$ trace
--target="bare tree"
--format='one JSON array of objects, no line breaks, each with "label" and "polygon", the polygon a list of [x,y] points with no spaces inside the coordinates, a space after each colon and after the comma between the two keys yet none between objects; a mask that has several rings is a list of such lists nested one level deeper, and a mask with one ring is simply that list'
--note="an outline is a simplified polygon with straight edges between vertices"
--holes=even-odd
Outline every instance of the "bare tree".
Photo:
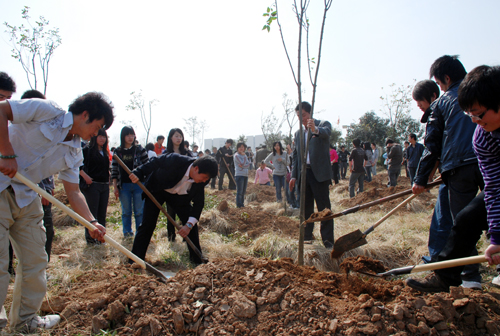
[{"label": "bare tree", "polygon": [[192,145],[195,143],[195,138],[197,138],[200,133],[200,122],[196,116],[185,119],[182,119],[185,121],[186,125],[186,132],[192,139],[193,144]]},{"label": "bare tree", "polygon": [[30,22],[29,9],[27,5],[22,10],[22,17],[26,22],[27,25],[22,24],[19,26],[11,25],[6,22],[4,24],[7,28],[6,33],[10,35],[10,41],[13,47],[11,51],[11,56],[19,61],[26,74],[29,85],[31,89],[38,89],[40,79],[43,83],[43,93],[46,94],[48,82],[49,70],[49,65],[53,54],[55,50],[62,42],[58,28],[49,29],[49,21],[42,16],[39,17],[39,21],[35,21],[34,25]]},{"label": "bare tree", "polygon": [[207,124],[206,120],[202,120],[199,124],[200,131],[201,137],[200,144],[200,148],[203,148],[204,144],[204,136],[205,132],[209,129],[209,125]]},{"label": "bare tree", "polygon": [[293,130],[298,120],[297,115],[295,111],[295,106],[299,103],[288,98],[288,94],[284,92],[283,97],[282,105],[284,112],[284,119],[286,120],[288,127],[288,135],[284,139],[285,144],[292,144],[293,140]]},{"label": "bare tree", "polygon": [[152,111],[153,105],[154,107],[159,100],[155,99],[148,101],[148,110],[145,106],[146,102],[142,94],[142,89],[138,92],[133,91],[130,95],[133,97],[129,100],[129,104],[126,107],[127,110],[133,110],[131,111],[139,110],[141,116],[141,120],[144,128],[146,132],[146,137],[145,142],[147,145],[148,141],[149,135],[152,124]]},{"label": "bare tree", "polygon": [[[263,15],[268,18],[263,28],[265,30],[270,31],[270,25],[275,21],[277,22],[282,42],[289,65],[297,88],[299,105],[299,111],[302,111],[302,78],[301,74],[302,70],[302,55],[303,33],[306,32],[307,67],[312,87],[311,112],[311,119],[313,116],[315,103],[318,75],[320,67],[322,46],[327,12],[331,8],[332,0],[323,0],[324,8],[319,38],[319,42],[317,57],[310,59],[309,46],[309,35],[310,27],[306,12],[311,0],[293,0],[292,7],[299,27],[297,51],[297,66],[294,68],[286,45],[282,27],[279,19],[278,0],[274,0],[274,7],[268,7],[266,12]],[[301,193],[300,202],[300,213],[299,218],[302,223],[305,219],[305,204],[306,170],[306,154],[308,151],[309,141],[305,147],[301,146],[302,167],[301,172],[301,184],[300,189]],[[303,256],[304,226],[300,225],[298,260],[299,265],[303,265]],[[300,142],[304,144],[304,133],[302,123],[299,123],[301,132],[299,132]]]},{"label": "bare tree", "polygon": [[281,120],[278,119],[274,113],[274,107],[269,114],[265,116],[262,112],[261,119],[261,130],[264,136],[265,140],[265,144],[268,150],[272,150],[272,146],[274,142],[283,140],[283,135],[281,131],[282,126],[284,122],[284,118]]}]

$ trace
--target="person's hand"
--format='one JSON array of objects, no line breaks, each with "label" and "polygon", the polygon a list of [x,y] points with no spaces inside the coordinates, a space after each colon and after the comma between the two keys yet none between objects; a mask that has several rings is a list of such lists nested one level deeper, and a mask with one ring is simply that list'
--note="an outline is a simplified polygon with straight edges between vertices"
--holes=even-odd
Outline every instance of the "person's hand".
[{"label": "person's hand", "polygon": [[178,231],[178,233],[181,237],[186,238],[190,232],[191,230],[190,228],[185,225]]},{"label": "person's hand", "polygon": [[243,165],[241,164],[237,165],[241,168],[243,168]]},{"label": "person's hand", "polygon": [[139,180],[139,178],[134,174],[132,172],[129,176],[130,179],[132,183],[137,183]]},{"label": "person's hand", "polygon": [[86,183],[89,185],[93,183],[93,179],[89,176],[87,175],[83,177]]},{"label": "person's hand", "polygon": [[16,159],[0,159],[0,172],[9,177],[12,178],[14,177],[16,173],[18,168],[17,161]]},{"label": "person's hand", "polygon": [[292,190],[295,186],[296,179],[295,178],[291,178],[289,184],[289,189]]},{"label": "person's hand", "polygon": [[116,199],[118,200],[119,198],[120,193],[118,187],[114,187],[114,194]]},{"label": "person's hand", "polygon": [[89,230],[89,232],[92,238],[97,240],[103,243],[105,242],[104,237],[104,236],[106,233],[106,228],[100,224],[96,223],[94,225],[96,229],[92,230]]},{"label": "person's hand", "polygon": [[310,129],[312,133],[316,133],[316,127],[314,121],[314,119],[308,119],[307,124],[307,128]]},{"label": "person's hand", "polygon": [[412,190],[413,194],[417,195],[423,193],[426,189],[425,187],[414,183],[412,187]]},{"label": "person's hand", "polygon": [[489,265],[493,265],[500,264],[500,253],[500,245],[496,245],[490,244],[486,250],[485,251],[485,256],[489,264]]}]

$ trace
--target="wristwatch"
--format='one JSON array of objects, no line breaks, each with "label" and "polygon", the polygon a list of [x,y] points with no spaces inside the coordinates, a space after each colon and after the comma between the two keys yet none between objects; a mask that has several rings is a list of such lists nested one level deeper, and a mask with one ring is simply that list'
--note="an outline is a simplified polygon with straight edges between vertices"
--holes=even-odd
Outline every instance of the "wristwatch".
[{"label": "wristwatch", "polygon": [[194,228],[193,227],[193,224],[192,224],[189,222],[188,221],[185,225],[190,229]]}]

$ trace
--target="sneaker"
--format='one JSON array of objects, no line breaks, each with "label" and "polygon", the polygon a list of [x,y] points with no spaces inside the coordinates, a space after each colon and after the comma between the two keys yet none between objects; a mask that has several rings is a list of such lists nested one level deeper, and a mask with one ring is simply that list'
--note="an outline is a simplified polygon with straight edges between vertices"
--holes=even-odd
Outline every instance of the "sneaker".
[{"label": "sneaker", "polygon": [[461,287],[466,288],[482,290],[482,287],[480,282],[474,281],[462,281]]},{"label": "sneaker", "polygon": [[498,276],[493,278],[491,282],[494,285],[500,287],[500,275]]},{"label": "sneaker", "polygon": [[440,279],[439,276],[434,273],[431,273],[423,279],[417,279],[409,278],[405,281],[406,285],[416,290],[423,292],[448,292],[450,286]]},{"label": "sneaker", "polygon": [[27,329],[27,332],[32,332],[37,331],[35,330],[39,328],[42,329],[50,329],[57,325],[59,323],[61,319],[59,315],[47,315],[42,317],[40,316],[36,316],[30,321],[25,325],[25,329]]}]

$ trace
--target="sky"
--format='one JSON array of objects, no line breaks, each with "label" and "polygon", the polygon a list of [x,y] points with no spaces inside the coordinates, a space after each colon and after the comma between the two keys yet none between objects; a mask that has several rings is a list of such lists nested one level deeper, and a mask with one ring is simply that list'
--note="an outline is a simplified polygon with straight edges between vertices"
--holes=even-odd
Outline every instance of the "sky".
[{"label": "sky", "polygon": [[[152,126],[149,141],[161,134],[166,136],[171,128],[178,127],[185,130],[185,119],[193,117],[206,121],[208,126],[203,138],[233,138],[261,134],[261,118],[272,111],[281,118],[283,94],[294,100],[298,99],[297,89],[283,46],[277,25],[273,23],[270,33],[261,30],[266,20],[262,15],[272,2],[263,0],[173,1],[78,1],[36,0],[14,1],[0,0],[0,21],[15,25],[22,25],[21,11],[24,5],[29,6],[33,23],[41,14],[50,21],[50,26],[59,28],[63,43],[55,52],[50,63],[47,97],[65,108],[78,96],[90,91],[104,92],[115,106],[115,122],[108,132],[112,144],[118,140],[121,127],[132,124],[141,142],[146,137],[138,112],[126,110],[132,92],[142,90],[145,99],[159,101],[153,108]],[[390,92],[389,84],[406,85],[428,78],[430,65],[440,56],[457,54],[468,71],[481,64],[500,65],[500,44],[498,40],[497,16],[500,11],[500,1],[492,0],[462,1],[398,0],[376,1],[371,0],[339,1],[334,0],[326,19],[315,106],[316,118],[329,120],[337,129],[356,121],[366,112],[373,110],[383,117],[381,95]],[[18,99],[29,86],[19,62],[11,57],[9,37],[3,25],[0,34],[0,71],[5,71],[15,79],[18,89],[14,98]],[[296,74],[298,29],[291,7],[292,1],[278,1],[279,11],[287,48]],[[323,1],[313,0],[308,9],[308,16],[311,27],[309,44],[311,56],[317,59],[318,39],[321,26]],[[312,101],[312,87],[306,73],[307,65],[302,63],[303,100]],[[422,112],[413,103],[412,116],[419,119]],[[184,132],[187,140],[193,140]]]}]

